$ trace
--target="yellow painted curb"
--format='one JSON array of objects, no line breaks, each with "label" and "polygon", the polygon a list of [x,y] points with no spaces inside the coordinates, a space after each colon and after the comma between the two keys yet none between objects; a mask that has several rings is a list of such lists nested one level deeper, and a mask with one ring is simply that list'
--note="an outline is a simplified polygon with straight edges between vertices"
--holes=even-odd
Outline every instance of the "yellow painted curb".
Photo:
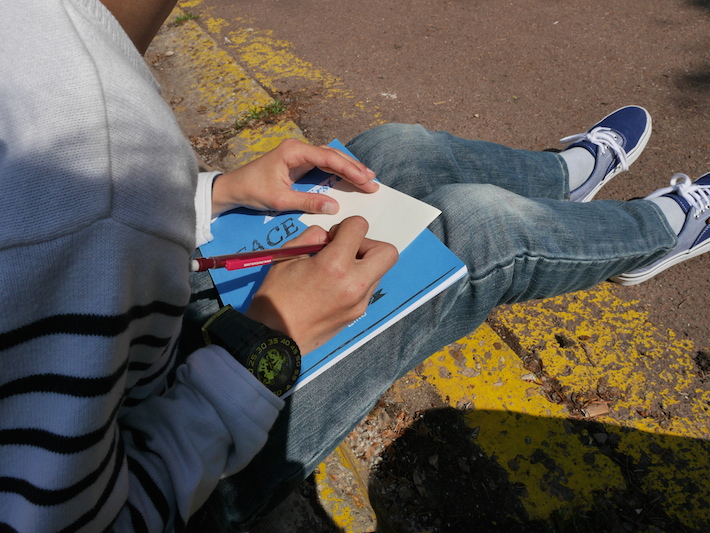
[{"label": "yellow painted curb", "polygon": [[208,35],[192,20],[188,20],[177,26],[170,22],[185,13],[176,7],[164,28],[156,38],[156,44],[171,54],[168,59],[180,59],[182,68],[180,73],[183,83],[187,86],[186,99],[173,107],[178,115],[193,109],[200,109],[204,115],[203,120],[214,127],[227,127],[254,108],[264,107],[274,102],[270,95],[258,84]]},{"label": "yellow painted curb", "polygon": [[366,531],[375,531],[377,524],[377,519],[369,503],[367,487],[359,475],[358,470],[346,446],[341,445],[316,469],[315,474],[316,488],[321,505],[334,524],[344,533],[362,533]]},{"label": "yellow painted curb", "polygon": [[[710,526],[710,485],[707,474],[710,444],[705,436],[708,426],[706,393],[695,396],[701,416],[690,421],[686,419],[672,421],[663,427],[642,418],[622,423],[609,416],[573,419],[564,405],[552,403],[541,394],[541,385],[519,358],[490,326],[484,324],[475,332],[428,358],[422,366],[420,379],[431,385],[449,405],[466,411],[465,418],[474,443],[506,470],[511,484],[525,487],[520,499],[531,519],[547,520],[556,516],[571,516],[591,509],[597,498],[611,499],[616,494],[629,494],[637,503],[639,517],[648,507],[661,506],[665,515],[686,527],[703,531]],[[655,330],[633,306],[626,307],[626,312],[610,306],[611,288],[602,286],[592,291],[561,297],[551,302],[561,305],[550,311],[543,301],[516,307],[497,316],[517,333],[516,341],[540,353],[548,374],[572,363],[561,354],[549,313],[568,324],[579,324],[578,332],[584,338],[595,329],[582,318],[586,311],[598,316],[590,299],[611,313],[604,319],[625,327],[616,332],[628,341],[624,333],[637,332],[639,346],[661,349],[649,339],[655,335],[667,338],[666,334]],[[663,391],[663,401],[670,402],[668,390],[683,390],[687,379],[690,348],[685,342],[661,344],[672,370],[663,378],[669,380],[668,389]],[[617,368],[632,394],[640,394],[644,387],[644,375],[626,374],[633,365],[621,361]],[[411,388],[423,386],[414,374],[408,374]],[[602,347],[594,343],[601,366]],[[524,313],[525,320],[514,321],[515,313]],[[612,346],[609,357],[622,357]],[[573,380],[567,383],[581,385],[585,382]],[[590,383],[596,383],[599,376],[592,376]]]},{"label": "yellow painted curb", "polygon": [[[159,75],[175,94],[166,94],[182,127],[187,135],[201,136],[206,128],[225,131],[253,112],[271,106],[275,101],[263,88],[193,20],[186,20],[177,25],[174,21],[184,18],[185,12],[176,7],[156,38],[147,56],[153,58]],[[294,138],[306,141],[299,127],[290,120],[281,120],[255,128],[244,128],[227,140],[228,154],[222,158],[222,171],[234,169],[271,150],[287,139]]]},{"label": "yellow painted curb", "polygon": [[276,124],[261,128],[255,129],[248,128],[243,130],[228,142],[229,154],[224,160],[224,166],[229,169],[236,168],[274,149],[286,139],[294,138],[307,142],[299,127],[291,121],[283,121]]}]

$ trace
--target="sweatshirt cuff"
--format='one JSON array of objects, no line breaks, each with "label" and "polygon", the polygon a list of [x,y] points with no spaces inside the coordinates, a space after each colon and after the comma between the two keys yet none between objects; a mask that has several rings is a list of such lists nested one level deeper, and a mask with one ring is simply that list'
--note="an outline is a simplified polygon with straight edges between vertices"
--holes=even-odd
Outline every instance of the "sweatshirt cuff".
[{"label": "sweatshirt cuff", "polygon": [[191,354],[187,361],[187,367],[181,370],[190,374],[188,380],[197,386],[215,409],[233,437],[235,447],[230,454],[222,476],[228,476],[242,469],[265,444],[270,430],[284,404],[284,400],[275,395],[252,374],[240,364],[223,348],[215,345],[209,345]]},{"label": "sweatshirt cuff", "polygon": [[214,179],[223,173],[216,171],[214,172],[203,172],[199,173],[195,198],[196,222],[196,247],[201,246],[212,240],[213,236],[210,229],[212,208],[212,187]]}]

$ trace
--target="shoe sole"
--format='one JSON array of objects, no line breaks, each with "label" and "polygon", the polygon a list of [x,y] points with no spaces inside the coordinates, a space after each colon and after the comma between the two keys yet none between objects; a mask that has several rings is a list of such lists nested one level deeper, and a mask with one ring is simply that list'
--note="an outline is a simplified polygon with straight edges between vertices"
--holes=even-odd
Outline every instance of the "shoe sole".
[{"label": "shoe sole", "polygon": [[639,284],[648,280],[669,268],[675,265],[702,254],[710,251],[710,238],[696,247],[685,252],[677,254],[661,262],[651,270],[645,271],[635,275],[631,274],[623,274],[619,276],[611,278],[612,281],[623,286],[630,286]]},{"label": "shoe sole", "polygon": [[[636,146],[634,149],[627,153],[627,164],[630,166],[636,161],[647,144],[650,138],[652,131],[652,119],[648,111],[643,108],[646,113],[648,119],[648,123],[647,127]],[[617,175],[623,171],[620,163],[607,175],[605,179],[601,180],[594,189],[593,189],[582,199],[577,201],[581,203],[591,201],[600,189],[607,184]],[[600,121],[601,122],[616,112],[615,111]]]}]

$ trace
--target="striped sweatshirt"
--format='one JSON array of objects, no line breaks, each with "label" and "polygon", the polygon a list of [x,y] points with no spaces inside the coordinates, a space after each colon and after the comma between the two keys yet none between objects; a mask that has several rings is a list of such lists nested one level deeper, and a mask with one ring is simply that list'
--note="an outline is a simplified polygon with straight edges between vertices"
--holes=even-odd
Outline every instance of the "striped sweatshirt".
[{"label": "striped sweatshirt", "polygon": [[188,260],[196,245],[209,239],[210,176],[199,177],[192,152],[143,60],[117,22],[98,0],[24,0],[0,2],[0,345],[0,531],[39,532],[66,531],[179,531],[212,491],[221,477],[241,470],[261,448],[283,402],[268,391],[222,349],[212,346],[195,351],[176,369],[176,343],[189,294]]}]

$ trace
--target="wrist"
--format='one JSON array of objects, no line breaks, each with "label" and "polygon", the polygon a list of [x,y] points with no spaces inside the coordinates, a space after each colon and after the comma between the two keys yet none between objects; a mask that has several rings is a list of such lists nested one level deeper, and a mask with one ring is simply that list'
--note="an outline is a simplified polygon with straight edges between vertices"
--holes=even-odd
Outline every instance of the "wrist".
[{"label": "wrist", "polygon": [[214,177],[212,184],[211,195],[212,217],[214,218],[227,211],[237,206],[231,204],[227,198],[229,189],[227,186],[227,179],[224,174],[219,174]]},{"label": "wrist", "polygon": [[245,188],[247,182],[243,179],[245,175],[244,166],[238,169],[217,175],[212,184],[212,216],[216,217],[225,212],[238,207],[249,207],[256,210],[260,207],[249,202],[249,195]]}]

